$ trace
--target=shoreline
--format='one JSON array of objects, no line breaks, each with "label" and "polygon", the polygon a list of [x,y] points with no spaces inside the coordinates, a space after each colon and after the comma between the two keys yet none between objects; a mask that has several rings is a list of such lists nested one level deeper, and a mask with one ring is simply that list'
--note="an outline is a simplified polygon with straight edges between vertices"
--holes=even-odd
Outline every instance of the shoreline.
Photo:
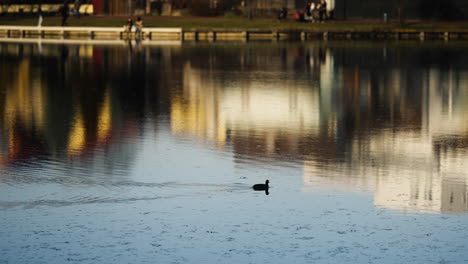
[{"label": "shoreline", "polygon": [[[144,39],[194,41],[240,40],[244,41],[259,40],[397,40],[416,40],[420,41],[431,40],[460,40],[464,41],[468,40],[468,22],[450,22],[410,21],[406,24],[400,25],[395,22],[384,23],[376,20],[363,20],[329,21],[322,23],[303,23],[292,20],[281,20],[260,18],[249,20],[244,18],[196,17],[143,17],[146,32],[140,37]],[[0,17],[0,33],[0,37],[15,38],[29,38],[33,37],[48,38],[75,38],[134,39],[133,33],[124,37],[123,26],[126,18],[122,16],[87,16],[80,18],[70,17],[66,27],[59,27],[61,18],[57,16],[44,18],[43,27],[36,27],[37,17]],[[181,31],[177,34],[155,34],[157,30],[163,28]],[[5,29],[9,27],[13,29],[9,31]]]},{"label": "shoreline", "polygon": [[468,40],[468,31],[427,31],[405,30],[396,29],[392,30],[330,30],[326,29],[298,30],[258,29],[224,28],[203,29],[191,28],[187,29],[177,28],[168,28],[148,27],[144,28],[142,33],[137,33],[133,31],[127,32],[124,27],[51,27],[17,26],[0,26],[0,38],[7,39],[83,39],[93,40],[95,39],[104,40],[126,40],[137,39],[151,41],[172,40],[183,41],[207,41],[230,40],[246,41],[265,40],[271,40],[275,41],[286,40],[304,41],[307,40],[372,40],[376,41],[401,40],[413,40],[424,41],[428,40],[459,41],[464,41]]}]

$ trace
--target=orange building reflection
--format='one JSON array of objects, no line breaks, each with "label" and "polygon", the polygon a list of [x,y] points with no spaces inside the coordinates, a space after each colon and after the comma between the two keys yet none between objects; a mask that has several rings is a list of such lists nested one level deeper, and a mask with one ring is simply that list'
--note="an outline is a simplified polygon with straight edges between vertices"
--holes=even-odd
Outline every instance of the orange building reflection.
[{"label": "orange building reflection", "polygon": [[83,119],[83,114],[78,111],[74,114],[68,141],[67,152],[69,157],[78,156],[86,152],[90,144],[93,143],[93,147],[98,147],[107,143],[107,141],[110,137],[112,132],[112,125],[111,123],[112,117],[109,91],[106,89],[102,104],[99,108],[97,115],[97,121],[95,134],[91,131],[92,135],[87,135],[89,129],[85,126],[85,122]]},{"label": "orange building reflection", "polygon": [[[180,78],[179,64],[176,59],[180,50],[179,46],[146,47],[142,46],[139,52],[134,52],[129,44],[112,46],[45,44],[39,42],[35,44],[20,44],[0,43],[0,54],[7,64],[0,72],[0,168],[13,167],[18,164],[28,164],[32,160],[50,159],[68,162],[82,162],[84,167],[89,167],[91,163],[111,159],[106,165],[104,169],[113,168],[112,164],[119,164],[114,158],[127,165],[135,155],[135,144],[128,143],[142,134],[142,124],[146,119],[165,111],[160,109],[152,102],[168,98],[168,92],[157,88],[170,81]],[[160,62],[168,66],[162,76],[158,67]],[[105,155],[112,150],[119,150],[109,157]]]},{"label": "orange building reflection", "polygon": [[[115,115],[122,116],[121,109],[112,106],[114,97],[114,104],[118,102],[117,95],[105,85],[104,89],[94,90],[96,78],[91,75],[101,72],[99,64],[89,65],[92,60],[102,60],[102,54],[93,50],[92,46],[63,47],[54,45],[40,48],[43,59],[52,60],[56,66],[51,76],[47,72],[32,65],[32,54],[38,51],[36,46],[25,46],[21,49],[14,49],[15,45],[6,45],[7,51],[21,58],[17,63],[10,63],[6,69],[1,71],[0,94],[1,141],[0,146],[1,153],[0,160],[0,167],[25,159],[51,155],[58,158],[74,158],[91,153],[97,149],[105,147],[116,133],[113,126],[117,124],[120,129],[127,125],[132,126],[126,132],[135,133],[131,118],[123,122],[116,120]],[[65,83],[65,79],[71,79],[71,86]],[[119,63],[126,65],[126,61]]]},{"label": "orange building reflection", "polygon": [[[2,130],[5,131],[8,144],[7,152],[8,160],[33,156],[45,150],[44,149],[43,143],[32,135],[37,134],[42,134],[46,132],[44,111],[47,101],[45,88],[43,89],[40,78],[32,78],[33,73],[30,70],[30,60],[24,59],[18,63],[17,67],[11,69],[3,75],[0,89],[4,91],[2,101]],[[24,151],[26,145],[33,146],[32,150]],[[5,165],[8,161],[3,159],[2,163]]]}]

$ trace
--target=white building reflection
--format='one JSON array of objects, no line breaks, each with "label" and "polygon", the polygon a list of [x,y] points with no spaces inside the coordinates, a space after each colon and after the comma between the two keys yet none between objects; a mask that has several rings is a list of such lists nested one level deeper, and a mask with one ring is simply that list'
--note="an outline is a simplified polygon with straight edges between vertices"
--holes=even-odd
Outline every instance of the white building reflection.
[{"label": "white building reflection", "polygon": [[195,68],[188,62],[184,67],[183,91],[180,95],[174,96],[171,105],[171,127],[174,135],[195,137],[199,140],[210,142],[219,147],[223,147],[228,143],[232,144],[236,151],[246,155],[250,155],[251,159],[268,157],[273,155],[283,145],[288,147],[290,153],[299,153],[298,148],[300,144],[298,140],[318,133],[319,121],[319,96],[317,87],[310,87],[305,81],[287,80],[278,82],[278,76],[286,74],[276,71],[269,72],[253,70],[232,73],[230,81],[220,81],[213,72]]},{"label": "white building reflection", "polygon": [[[457,213],[468,211],[468,181],[468,149],[468,108],[464,102],[468,99],[468,81],[459,77],[461,73],[456,74],[451,70],[445,72],[432,68],[423,75],[421,86],[422,93],[420,118],[403,118],[404,122],[390,119],[392,123],[399,125],[374,130],[363,139],[358,136],[354,139],[344,162],[324,164],[315,155],[305,158],[304,181],[307,186],[322,182],[341,185],[345,188],[360,188],[373,190],[375,206],[406,211],[449,212]],[[410,89],[401,74],[393,72],[395,82],[390,84],[395,96],[389,96],[390,100],[398,98],[399,102],[389,102],[391,107],[402,107],[400,89]],[[360,82],[359,88],[364,91],[369,84]],[[417,114],[417,110],[404,114],[409,116]],[[420,123],[407,121],[421,119]],[[441,86],[448,82],[447,88]]]},{"label": "white building reflection", "polygon": [[[172,99],[171,122],[173,134],[182,137],[195,137],[223,148],[227,145],[232,145],[235,156],[241,162],[258,161],[262,162],[287,161],[303,164],[305,191],[318,184],[331,185],[356,190],[373,190],[377,207],[407,211],[440,212],[468,212],[468,178],[468,108],[464,102],[468,99],[468,81],[460,70],[418,69],[419,77],[415,77],[403,69],[390,67],[378,75],[371,68],[338,66],[330,49],[321,50],[321,59],[313,47],[305,51],[304,61],[309,64],[307,72],[286,74],[271,68],[267,73],[261,69],[220,72],[195,67],[188,62],[184,67],[184,79],[182,93]],[[285,72],[295,68],[289,60]],[[228,82],[223,74],[235,75]],[[272,57],[273,64],[279,57]]]}]

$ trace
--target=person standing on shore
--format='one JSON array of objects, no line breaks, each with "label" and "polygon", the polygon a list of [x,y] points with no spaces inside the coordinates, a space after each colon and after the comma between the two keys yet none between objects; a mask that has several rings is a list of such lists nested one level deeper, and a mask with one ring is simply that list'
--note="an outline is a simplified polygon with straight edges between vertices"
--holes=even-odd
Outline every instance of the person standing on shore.
[{"label": "person standing on shore", "polygon": [[319,18],[320,22],[322,22],[323,23],[326,18],[327,7],[327,3],[326,0],[321,0],[321,1],[319,9]]},{"label": "person standing on shore", "polygon": [[127,21],[126,25],[125,26],[125,31],[129,33],[132,31],[133,26],[133,22],[132,18],[128,18]]},{"label": "person standing on shore", "polygon": [[143,26],[143,21],[141,17],[138,17],[135,23],[136,30],[135,31],[136,37],[138,37],[139,38],[142,32]]}]

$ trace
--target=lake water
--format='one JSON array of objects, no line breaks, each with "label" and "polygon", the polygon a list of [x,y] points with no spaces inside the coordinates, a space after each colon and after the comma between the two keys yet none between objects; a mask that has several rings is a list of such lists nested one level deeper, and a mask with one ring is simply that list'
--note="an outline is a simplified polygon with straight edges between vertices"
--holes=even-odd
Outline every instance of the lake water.
[{"label": "lake water", "polygon": [[[0,43],[0,263],[339,263],[468,263],[468,63],[468,50],[465,43],[372,42],[236,43],[166,43],[150,45],[140,43],[90,44]],[[270,180],[270,193],[252,191],[251,185]]]}]

